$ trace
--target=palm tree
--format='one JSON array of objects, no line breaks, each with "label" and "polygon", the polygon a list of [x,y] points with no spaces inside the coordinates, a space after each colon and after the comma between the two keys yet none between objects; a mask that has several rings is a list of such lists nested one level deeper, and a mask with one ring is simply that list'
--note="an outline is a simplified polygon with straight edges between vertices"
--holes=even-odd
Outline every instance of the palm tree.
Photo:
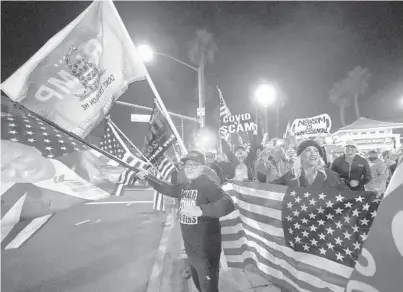
[{"label": "palm tree", "polygon": [[193,64],[198,66],[203,65],[207,63],[213,63],[216,54],[218,50],[217,46],[214,41],[213,34],[208,32],[204,29],[198,29],[196,32],[196,38],[189,42],[189,46],[188,55],[189,59]]},{"label": "palm tree", "polygon": [[213,63],[216,52],[217,53],[218,49],[213,39],[213,34],[208,32],[204,29],[198,29],[196,32],[196,38],[189,43],[189,48],[188,53],[189,59],[194,65],[198,66],[198,80],[199,88],[198,92],[199,98],[199,107],[205,108],[205,84],[204,70],[207,63]]},{"label": "palm tree", "polygon": [[345,117],[345,110],[349,105],[350,107],[350,99],[348,96],[345,83],[346,83],[346,79],[334,83],[332,88],[329,92],[329,97],[330,101],[339,106],[340,119],[342,126],[346,126]]},{"label": "palm tree", "polygon": [[370,77],[370,73],[368,69],[367,68],[363,68],[357,65],[354,69],[349,72],[348,71],[346,82],[351,96],[354,100],[354,106],[357,118],[357,119],[361,118],[360,113],[358,101],[359,96],[363,96],[368,88],[368,81]]}]

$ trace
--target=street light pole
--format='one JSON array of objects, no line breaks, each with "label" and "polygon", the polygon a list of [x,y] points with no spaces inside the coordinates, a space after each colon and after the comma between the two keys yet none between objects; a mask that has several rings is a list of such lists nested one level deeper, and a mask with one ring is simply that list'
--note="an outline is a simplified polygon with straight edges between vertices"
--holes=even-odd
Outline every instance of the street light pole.
[{"label": "street light pole", "polygon": [[268,111],[268,107],[276,103],[277,101],[277,91],[275,87],[269,84],[262,84],[256,89],[255,94],[255,98],[258,104],[259,104],[264,107],[265,123],[265,131],[269,136],[269,132]]},{"label": "street light pole", "polygon": [[188,67],[197,72],[198,76],[198,91],[199,107],[202,112],[200,113],[198,112],[200,126],[202,129],[205,125],[205,113],[204,82],[204,55],[203,55],[197,68],[185,62],[170,55],[162,53],[154,52],[152,50],[149,46],[144,45],[139,47],[138,51],[145,56],[143,56],[143,61],[150,61],[153,55],[163,56],[181,64]]},{"label": "street light pole", "polygon": [[204,88],[204,54],[202,54],[198,69],[198,86],[199,104],[199,108],[203,109],[199,118],[200,120],[200,126],[201,128],[205,127],[205,109]]},{"label": "street light pole", "polygon": [[266,132],[269,139],[269,127],[268,112],[268,108],[267,106],[263,108],[266,110],[264,110],[265,120],[265,134]]}]

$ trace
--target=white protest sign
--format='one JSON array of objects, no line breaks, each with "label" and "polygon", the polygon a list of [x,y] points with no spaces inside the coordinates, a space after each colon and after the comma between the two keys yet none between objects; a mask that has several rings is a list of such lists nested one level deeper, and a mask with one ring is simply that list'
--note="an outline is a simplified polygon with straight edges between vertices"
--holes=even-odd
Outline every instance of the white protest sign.
[{"label": "white protest sign", "polygon": [[236,114],[225,116],[221,118],[220,127],[220,132],[222,136],[224,136],[229,133],[231,134],[233,133],[246,132],[253,131],[256,129],[256,125],[252,116],[250,113],[243,113],[241,114]]},{"label": "white protest sign", "polygon": [[292,123],[290,132],[297,138],[308,138],[316,136],[320,134],[330,134],[331,126],[331,117],[327,114],[324,114],[308,118],[297,119]]}]

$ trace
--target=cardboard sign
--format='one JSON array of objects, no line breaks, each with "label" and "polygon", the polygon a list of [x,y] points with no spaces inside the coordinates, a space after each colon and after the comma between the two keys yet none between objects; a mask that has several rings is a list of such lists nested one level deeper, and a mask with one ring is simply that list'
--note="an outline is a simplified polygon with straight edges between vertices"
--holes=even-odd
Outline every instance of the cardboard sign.
[{"label": "cardboard sign", "polygon": [[320,134],[329,134],[331,127],[331,117],[327,114],[323,114],[317,116],[301,119],[297,119],[292,123],[290,132],[297,138],[308,138],[316,136]]},{"label": "cardboard sign", "polygon": [[254,131],[256,129],[256,125],[252,116],[250,113],[244,113],[242,114],[235,114],[222,117],[220,123],[220,133],[223,137],[224,136],[229,133],[230,134],[234,133]]}]

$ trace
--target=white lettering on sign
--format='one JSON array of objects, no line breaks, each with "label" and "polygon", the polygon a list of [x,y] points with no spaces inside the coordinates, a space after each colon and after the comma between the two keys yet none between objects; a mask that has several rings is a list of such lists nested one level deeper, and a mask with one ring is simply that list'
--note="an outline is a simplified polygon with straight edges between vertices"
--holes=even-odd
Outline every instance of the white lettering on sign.
[{"label": "white lettering on sign", "polygon": [[297,119],[292,123],[291,128],[291,133],[295,136],[299,138],[307,138],[315,136],[319,134],[329,134],[331,127],[331,117],[327,114],[323,114],[321,115],[303,119]]},{"label": "white lettering on sign", "polygon": [[246,122],[248,123],[239,124],[225,125],[220,127],[220,133],[223,135],[235,133],[242,132],[254,131],[256,128],[256,124],[253,122]]},{"label": "white lettering on sign", "polygon": [[220,134],[223,135],[230,133],[246,132],[253,131],[256,129],[256,125],[254,121],[252,119],[252,115],[249,113],[245,113],[241,114],[236,114],[228,116],[224,116],[221,121]]},{"label": "white lettering on sign", "polygon": [[[184,190],[181,195],[180,204],[180,210],[185,209],[189,206],[196,206],[197,197],[198,195],[198,190]],[[180,214],[180,221],[182,224],[189,225],[196,225],[198,222],[198,217],[189,216],[183,215],[185,214]]]}]

